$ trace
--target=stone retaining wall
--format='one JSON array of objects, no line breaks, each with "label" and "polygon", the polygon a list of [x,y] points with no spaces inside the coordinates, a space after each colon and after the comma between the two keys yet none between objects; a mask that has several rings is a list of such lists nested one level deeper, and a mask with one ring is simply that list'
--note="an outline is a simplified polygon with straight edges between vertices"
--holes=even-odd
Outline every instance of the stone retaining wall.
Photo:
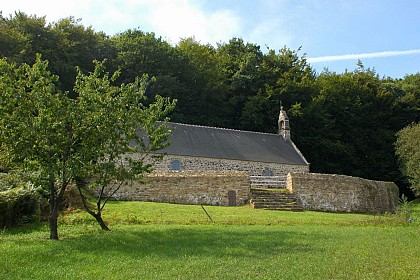
[{"label": "stone retaining wall", "polygon": [[[226,206],[231,205],[242,205],[248,202],[250,194],[250,181],[249,177],[245,172],[231,171],[218,172],[204,171],[192,171],[174,172],[168,171],[164,172],[160,171],[156,171],[145,177],[145,184],[136,183],[132,186],[123,186],[113,197],[117,200],[130,200],[162,202],[185,204],[222,205]],[[230,191],[231,201],[229,201],[229,193]]]},{"label": "stone retaining wall", "polygon": [[360,178],[340,175],[309,173],[290,173],[287,177],[287,188],[296,195],[302,207],[307,210],[341,212],[381,213],[390,212],[395,212],[398,205],[398,201],[399,191],[397,186],[392,182],[373,181]]}]

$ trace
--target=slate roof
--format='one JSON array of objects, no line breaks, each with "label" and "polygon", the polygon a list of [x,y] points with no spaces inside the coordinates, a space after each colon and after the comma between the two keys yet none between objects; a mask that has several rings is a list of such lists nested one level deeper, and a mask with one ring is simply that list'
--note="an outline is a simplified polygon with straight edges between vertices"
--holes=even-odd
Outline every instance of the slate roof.
[{"label": "slate roof", "polygon": [[174,155],[228,159],[272,163],[279,163],[295,165],[308,165],[308,163],[290,139],[285,141],[280,135],[236,130],[202,126],[174,123],[168,122],[167,125],[171,128],[172,134],[169,140],[172,144],[167,148],[158,152]]}]

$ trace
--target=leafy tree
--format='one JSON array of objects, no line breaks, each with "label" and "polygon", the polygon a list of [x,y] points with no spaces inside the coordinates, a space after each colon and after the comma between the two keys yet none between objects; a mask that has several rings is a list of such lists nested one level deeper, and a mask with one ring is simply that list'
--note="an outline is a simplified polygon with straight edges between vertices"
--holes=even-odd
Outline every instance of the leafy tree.
[{"label": "leafy tree", "polygon": [[122,33],[116,35],[111,38],[112,43],[117,52],[116,63],[121,69],[121,73],[119,80],[125,83],[133,80],[137,77],[141,77],[144,73],[157,78],[164,75],[171,75],[177,71],[182,71],[179,67],[176,54],[174,48],[160,37],[156,37],[154,33],[148,33],[135,29],[130,29]]},{"label": "leafy tree", "polygon": [[411,184],[411,188],[418,197],[420,194],[420,123],[416,124],[412,124],[404,128],[398,132],[397,136],[397,140],[395,145],[396,149],[396,153],[400,160],[401,168],[404,174],[408,177]]},{"label": "leafy tree", "polygon": [[268,97],[260,94],[248,98],[241,113],[240,124],[241,128],[247,130],[252,131],[256,131],[270,133],[277,133],[278,129],[277,124],[279,112],[280,104]]},{"label": "leafy tree", "polygon": [[[393,134],[387,127],[386,115],[380,114],[383,109],[381,100],[377,97],[380,86],[380,81],[372,71],[360,69],[361,70],[343,74],[323,73],[318,79],[320,93],[311,103],[307,111],[310,115],[305,116],[306,130],[307,137],[316,137],[312,140],[307,139],[312,147],[302,147],[314,163],[315,171],[338,173],[374,179],[381,179],[385,170],[388,175],[394,174],[395,167],[392,150]],[[317,138],[322,138],[317,140],[318,144],[323,143],[327,145],[315,150],[310,143]],[[327,168],[327,164],[332,166]]]},{"label": "leafy tree", "polygon": [[[93,175],[93,181],[105,184],[111,180],[131,179],[142,174],[150,169],[150,165],[142,162],[142,158],[128,158],[124,153],[142,151],[152,151],[162,146],[168,134],[162,126],[156,126],[156,121],[173,106],[165,99],[161,99],[147,107],[143,107],[145,82],[139,79],[132,83],[118,86],[110,86],[115,76],[110,77],[103,73],[103,64],[98,63],[93,73],[87,76],[79,72],[75,89],[80,96],[74,99],[58,91],[54,84],[59,79],[47,70],[48,63],[38,56],[32,67],[26,64],[18,66],[4,59],[0,60],[0,129],[0,145],[8,156],[8,160],[23,170],[30,170],[38,181],[49,191],[50,212],[49,217],[51,239],[58,239],[58,230],[57,223],[64,192],[72,181],[80,182],[80,178],[88,180]],[[106,169],[110,170],[105,179],[94,177]],[[123,160],[127,160],[129,168],[126,173],[120,164]],[[100,222],[100,210],[95,217]],[[144,130],[145,134],[138,133],[138,129]],[[130,147],[129,142],[137,144]]]},{"label": "leafy tree", "polygon": [[258,77],[259,67],[263,58],[263,54],[259,46],[251,43],[244,43],[243,39],[239,38],[233,38],[227,43],[218,45],[217,52],[219,58],[220,68],[226,80],[227,85],[231,87],[232,94],[248,96],[254,93],[256,93],[259,87],[257,82],[255,83]]},{"label": "leafy tree", "polygon": [[[300,104],[304,106],[311,102],[313,96],[317,95],[316,78],[311,68],[307,63],[304,55],[300,57],[298,54],[299,50],[293,51],[287,48],[282,48],[277,54],[273,49],[264,55],[260,66],[259,79],[260,86],[258,90],[258,94],[249,98],[246,103],[241,116],[241,128],[267,132],[277,132],[277,117],[279,113],[280,105],[280,101],[286,108],[290,108],[294,104]],[[298,132],[300,128],[293,124],[293,131]],[[295,121],[291,118],[292,123]],[[257,122],[258,126],[254,126]]]},{"label": "leafy tree", "polygon": [[170,118],[175,121],[188,123],[193,114],[192,111],[194,107],[190,105],[190,101],[195,98],[195,92],[193,86],[194,75],[186,56],[161,38],[156,37],[154,33],[148,33],[135,29],[129,29],[129,30],[111,37],[111,41],[116,51],[116,57],[114,64],[118,66],[121,72],[118,81],[125,83],[146,74],[155,79],[155,82],[147,89],[146,93],[147,97],[152,97],[158,93],[163,96],[178,100],[178,105],[172,113]]},{"label": "leafy tree", "polygon": [[107,58],[111,61],[115,54],[111,45],[106,35],[100,32],[96,32],[90,27],[86,28],[80,24],[80,21],[72,17],[62,19],[55,23],[47,24],[45,17],[30,16],[22,12],[17,12],[14,16],[4,17],[0,14],[0,57],[7,57],[10,62],[33,64],[37,53],[41,54],[43,58],[49,61],[49,68],[52,73],[61,77],[57,84],[59,90],[72,92],[75,79],[77,73],[75,69],[77,65],[84,71],[93,71],[92,61]]},{"label": "leafy tree", "polygon": [[396,139],[394,134],[405,125],[410,111],[412,106],[411,102],[403,102],[405,94],[395,82],[389,79],[381,80],[373,70],[364,68],[361,63],[355,71],[342,74],[333,73],[326,71],[317,78],[317,85],[319,92],[308,105],[302,107],[296,112],[290,114],[292,120],[296,123],[298,128],[296,142],[311,164],[312,171],[320,172],[344,174],[378,180],[397,181],[402,187],[403,177],[399,171],[393,145]]},{"label": "leafy tree", "polygon": [[26,52],[26,49],[28,44],[28,40],[27,36],[12,26],[9,19],[2,16],[0,11],[0,57],[7,57],[14,61],[19,61],[21,55]]},{"label": "leafy tree", "polygon": [[0,43],[0,57],[7,57],[14,62],[19,63],[17,64],[23,63],[34,64],[36,53],[43,53],[51,47],[56,42],[56,38],[54,38],[54,34],[50,31],[47,25],[45,15],[44,17],[30,16],[22,12],[17,12],[14,16],[4,17],[0,14]]},{"label": "leafy tree", "polygon": [[12,161],[19,165],[21,169],[34,171],[43,182],[44,186],[49,192],[50,213],[49,218],[51,239],[58,239],[57,222],[59,210],[64,193],[71,180],[71,167],[77,159],[73,157],[72,151],[73,141],[70,118],[72,101],[64,95],[59,93],[54,84],[59,78],[50,74],[47,69],[47,62],[42,62],[39,57],[32,67],[24,63],[18,67],[14,64],[8,62],[4,59],[0,60],[0,89],[1,93],[0,122],[1,134],[0,142]]},{"label": "leafy tree", "polygon": [[222,127],[226,127],[226,109],[225,102],[227,90],[223,83],[223,77],[219,68],[218,57],[215,48],[209,44],[203,45],[191,38],[187,38],[180,41],[176,48],[180,56],[184,57],[188,63],[182,70],[185,77],[184,82],[188,90],[181,96],[177,97],[179,103],[176,112],[181,115],[185,118],[180,120],[181,122]]},{"label": "leafy tree", "polygon": [[96,60],[101,61],[106,59],[107,67],[113,69],[117,67],[112,65],[113,59],[116,56],[115,51],[110,42],[108,37],[102,32],[96,32],[90,27],[85,27],[80,23],[80,19],[75,19],[73,16],[59,20],[48,27],[55,36],[56,42],[50,42],[50,49],[43,50],[47,52],[45,56],[41,50],[35,50],[49,60],[51,71],[60,77],[59,84],[61,90],[72,92],[77,74],[76,67],[80,68],[83,72],[93,71],[93,66],[92,61]]},{"label": "leafy tree", "polygon": [[263,54],[258,45],[250,43],[246,43],[240,38],[233,38],[227,43],[219,44],[217,50],[218,67],[220,70],[222,77],[222,82],[225,88],[227,89],[225,98],[227,106],[226,126],[232,128],[240,128],[240,121],[242,111],[246,102],[249,97],[257,94],[261,84],[259,80],[260,65],[262,61]]},{"label": "leafy tree", "polygon": [[407,75],[401,80],[395,82],[396,86],[400,89],[396,99],[396,104],[397,108],[400,112],[399,126],[398,129],[406,126],[412,122],[420,122],[420,72],[415,74]]},{"label": "leafy tree", "polygon": [[[85,135],[79,139],[77,144],[82,158],[75,180],[86,211],[93,216],[104,231],[109,229],[102,218],[102,211],[110,197],[123,185],[142,178],[143,174],[151,171],[154,161],[161,159],[148,154],[166,147],[169,143],[165,142],[170,135],[165,125],[155,125],[160,120],[166,116],[174,107],[174,103],[170,103],[168,98],[157,96],[155,102],[147,106],[143,104],[145,100],[144,93],[149,84],[147,76],[137,78],[135,82],[119,87],[110,84],[118,77],[118,72],[111,77],[104,73],[104,63],[97,63],[95,70],[87,76],[79,71],[75,85],[75,91],[78,95],[77,102],[77,121],[78,130],[84,131]],[[86,202],[86,192],[99,189],[95,210]]]}]

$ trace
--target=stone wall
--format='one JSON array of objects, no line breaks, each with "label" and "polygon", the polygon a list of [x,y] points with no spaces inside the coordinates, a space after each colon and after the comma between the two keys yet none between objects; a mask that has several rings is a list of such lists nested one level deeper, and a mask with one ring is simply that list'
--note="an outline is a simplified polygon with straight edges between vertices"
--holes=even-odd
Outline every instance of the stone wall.
[{"label": "stone wall", "polygon": [[233,160],[223,159],[207,158],[184,156],[165,155],[163,161],[159,162],[154,166],[155,170],[162,171],[166,171],[171,170],[171,164],[173,160],[178,160],[180,163],[181,170],[211,171],[224,171],[229,170],[246,172],[250,175],[255,176],[263,175],[264,170],[270,170],[274,176],[285,176],[290,172],[309,172],[309,165],[292,165],[276,163],[269,163]]},{"label": "stone wall", "polygon": [[[218,172],[204,171],[164,172],[160,171],[156,171],[146,176],[144,184],[136,183],[131,186],[122,186],[120,190],[113,196],[116,200],[130,200],[162,202],[185,204],[222,205],[226,206],[231,205],[241,205],[246,204],[250,196],[250,184],[249,177],[245,172],[231,171]],[[229,193],[231,199],[229,202]]]},{"label": "stone wall", "polygon": [[360,178],[341,175],[337,175],[310,173],[290,173],[287,177],[287,188],[295,194],[302,207],[307,210],[341,212],[379,213],[391,212],[395,212],[398,204],[398,199],[399,191],[397,186],[392,182],[373,181]]}]

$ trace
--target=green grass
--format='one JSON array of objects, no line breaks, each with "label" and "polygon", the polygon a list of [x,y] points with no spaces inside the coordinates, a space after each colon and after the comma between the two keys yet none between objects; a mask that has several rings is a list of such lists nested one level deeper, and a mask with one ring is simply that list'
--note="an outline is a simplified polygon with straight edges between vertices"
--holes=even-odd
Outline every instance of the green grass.
[{"label": "green grass", "polygon": [[0,279],[418,279],[420,272],[420,208],[418,204],[412,206],[414,222],[407,224],[397,215],[334,214],[308,211],[299,213],[256,210],[246,207],[205,207],[213,219],[211,223],[200,206],[193,206],[138,202],[111,202],[103,216],[109,223],[111,232],[103,232],[84,212],[75,212],[62,217],[59,229],[61,241],[49,241],[47,225],[30,226],[3,230],[0,236]]}]

